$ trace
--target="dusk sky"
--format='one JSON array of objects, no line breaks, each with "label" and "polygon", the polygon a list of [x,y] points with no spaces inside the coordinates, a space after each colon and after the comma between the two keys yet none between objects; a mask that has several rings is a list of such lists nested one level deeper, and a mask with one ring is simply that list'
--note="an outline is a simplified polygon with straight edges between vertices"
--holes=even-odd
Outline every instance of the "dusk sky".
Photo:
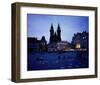
[{"label": "dusk sky", "polygon": [[67,16],[62,15],[64,16],[60,15],[51,15],[35,14],[27,14],[27,28],[28,26],[27,31],[27,36],[30,37],[38,37],[36,38],[40,40],[42,36],[46,36],[45,37],[48,43],[49,42],[50,32],[50,28],[52,23],[54,27],[55,32],[57,29],[58,24],[60,25],[61,31],[61,35],[62,41],[66,41],[71,42],[72,38],[74,34],[74,33],[86,31],[88,32],[89,24],[89,17],[87,16],[73,16],[65,15]]}]

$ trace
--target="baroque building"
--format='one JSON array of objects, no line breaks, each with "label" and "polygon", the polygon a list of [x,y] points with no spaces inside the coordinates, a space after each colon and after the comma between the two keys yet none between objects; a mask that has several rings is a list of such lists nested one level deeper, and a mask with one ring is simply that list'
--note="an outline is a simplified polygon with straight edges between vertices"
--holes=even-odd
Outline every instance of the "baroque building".
[{"label": "baroque building", "polygon": [[34,52],[47,51],[47,42],[44,36],[42,36],[41,40],[36,39],[38,38],[33,37],[29,37],[27,41],[29,42],[27,42],[28,52]]},{"label": "baroque building", "polygon": [[47,51],[47,42],[45,38],[45,36],[42,36],[40,43],[40,51]]},{"label": "baroque building", "polygon": [[73,39],[72,37],[72,42],[71,43],[73,48],[80,49],[87,49],[88,51],[88,45],[89,41],[88,38],[89,40],[88,35],[89,37],[88,32],[84,31],[82,33],[78,33],[74,34]]}]

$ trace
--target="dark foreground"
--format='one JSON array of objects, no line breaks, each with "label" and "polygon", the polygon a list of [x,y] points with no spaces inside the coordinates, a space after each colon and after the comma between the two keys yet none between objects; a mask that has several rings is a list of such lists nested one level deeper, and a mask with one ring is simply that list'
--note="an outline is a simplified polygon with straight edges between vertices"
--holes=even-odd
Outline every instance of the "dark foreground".
[{"label": "dark foreground", "polygon": [[27,70],[31,71],[32,70],[46,70],[61,69],[69,69],[84,68],[88,68],[88,62],[89,64],[88,59],[88,52],[86,51],[68,51],[64,52],[36,52],[28,53],[28,57],[27,61],[28,65],[27,66]]}]

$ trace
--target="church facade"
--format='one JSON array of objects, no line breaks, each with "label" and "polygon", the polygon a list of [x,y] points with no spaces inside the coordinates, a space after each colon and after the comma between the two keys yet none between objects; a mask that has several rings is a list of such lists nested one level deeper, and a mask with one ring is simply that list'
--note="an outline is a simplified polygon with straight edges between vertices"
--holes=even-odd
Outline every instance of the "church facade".
[{"label": "church facade", "polygon": [[53,24],[51,24],[50,33],[50,38],[49,43],[54,43],[61,42],[61,32],[60,25],[58,23],[57,31],[55,33],[54,30]]},{"label": "church facade", "polygon": [[54,29],[53,24],[51,24],[50,31],[50,37],[48,47],[48,51],[66,51],[69,47],[69,43],[66,41],[62,41],[61,36],[61,29],[59,24],[58,23],[57,30],[55,32]]}]

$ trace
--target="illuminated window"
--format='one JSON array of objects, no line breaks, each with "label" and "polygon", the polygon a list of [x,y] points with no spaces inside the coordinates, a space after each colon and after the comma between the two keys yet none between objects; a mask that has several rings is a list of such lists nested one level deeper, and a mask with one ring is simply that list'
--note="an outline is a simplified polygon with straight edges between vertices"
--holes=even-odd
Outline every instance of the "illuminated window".
[{"label": "illuminated window", "polygon": [[80,43],[76,44],[76,48],[79,49],[80,49],[80,44],[78,44]]}]

